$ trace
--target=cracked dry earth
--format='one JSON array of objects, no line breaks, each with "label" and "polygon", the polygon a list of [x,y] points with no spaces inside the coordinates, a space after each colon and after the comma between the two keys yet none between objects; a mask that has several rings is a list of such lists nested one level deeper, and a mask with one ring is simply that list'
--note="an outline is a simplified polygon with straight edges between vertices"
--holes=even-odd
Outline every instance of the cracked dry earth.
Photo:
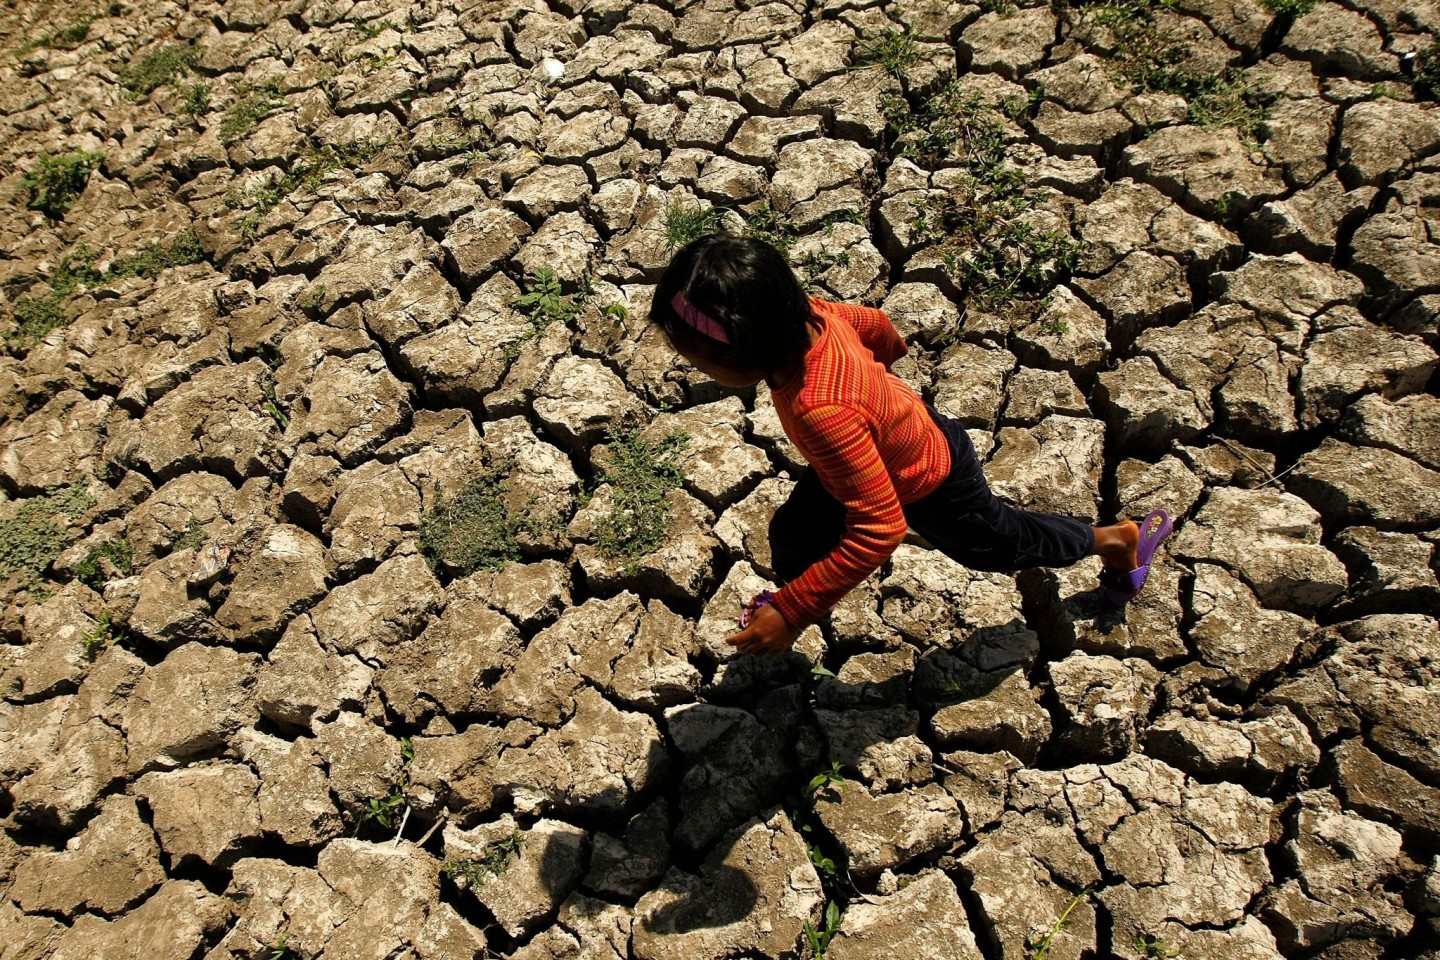
[{"label": "cracked dry earth", "polygon": [[[1143,958],[1404,958],[1440,956],[1440,582],[1440,410],[1435,373],[1440,291],[1440,112],[1420,73],[1440,20],[1431,0],[1351,0],[1270,7],[1248,0],[1003,5],[923,0],[498,0],[50,4],[9,1],[0,17],[0,291],[0,473],[5,585],[0,653],[0,945],[19,958],[784,958]],[[743,601],[768,581],[767,518],[802,469],[763,390],[728,394],[685,368],[642,321],[677,213],[714,206],[735,229],[778,229],[818,295],[884,306],[912,347],[896,372],[972,432],[1000,494],[1095,520],[1167,506],[1179,522],[1141,599],[1122,612],[1097,602],[1094,563],[1014,577],[971,572],[914,542],[778,661],[738,658],[723,644]],[[600,479],[625,429],[684,434],[664,536],[639,558],[614,558],[600,534],[617,501]],[[484,469],[518,516],[514,562],[465,574],[426,562],[421,521]],[[42,159],[99,153],[68,209],[30,210]],[[1024,252],[1042,231],[1051,252],[995,289],[965,237]],[[1035,229],[963,234],[1003,170],[1020,172],[1000,219]],[[569,305],[547,326],[514,302],[552,268]],[[974,142],[942,138],[938,104],[962,112],[1004,158],[981,169]],[[127,70],[168,48],[189,48],[189,66],[151,86]],[[1215,81],[1180,89],[1133,68],[1149,42],[1172,71]],[[61,324],[28,337],[20,323],[41,302],[59,311]],[[137,253],[177,248],[182,236],[198,251],[137,270]]]}]

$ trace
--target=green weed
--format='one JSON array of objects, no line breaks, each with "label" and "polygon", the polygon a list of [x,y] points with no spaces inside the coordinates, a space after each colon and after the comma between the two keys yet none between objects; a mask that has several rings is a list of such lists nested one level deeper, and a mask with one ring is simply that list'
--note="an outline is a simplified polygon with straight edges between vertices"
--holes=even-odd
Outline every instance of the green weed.
[{"label": "green weed", "polygon": [[1319,0],[1261,0],[1264,6],[1277,15],[1289,15],[1297,18],[1310,12],[1317,4]]},{"label": "green weed", "polygon": [[66,543],[66,525],[61,522],[77,519],[96,503],[82,482],[70,486],[56,489],[42,495],[15,502],[6,511],[10,516],[0,520],[0,578],[20,573],[28,583],[38,580],[47,570]]},{"label": "green weed", "polygon": [[951,82],[929,99],[918,112],[912,111],[908,103],[900,98],[887,98],[882,104],[882,109],[900,148],[899,154],[923,166],[940,166],[955,154],[972,174],[988,177],[1005,166],[1005,132],[997,111],[988,104],[978,92],[966,92],[957,83]]},{"label": "green weed", "polygon": [[819,930],[815,929],[807,919],[803,926],[803,934],[810,949],[813,960],[823,960],[829,945],[840,923],[840,908],[836,901],[831,900],[826,904],[822,926]]},{"label": "green weed", "polygon": [[840,792],[844,788],[845,781],[839,762],[832,760],[830,768],[822,771],[811,778],[805,789],[805,796],[812,799],[822,794],[829,800],[838,800]]},{"label": "green weed", "polygon": [[[769,204],[765,202],[747,215],[744,226],[744,233],[771,245],[791,262],[792,266],[800,271],[802,283],[808,289],[813,288],[819,276],[836,265],[847,266],[850,261],[849,252],[832,253],[828,251],[813,251],[797,258],[792,255],[792,248],[802,237],[800,230],[789,218],[775,211]],[[864,216],[854,209],[844,209],[827,216],[821,223],[821,228],[827,236],[831,234],[836,224],[844,222],[864,224]]]},{"label": "green weed", "polygon": [[74,49],[87,39],[91,25],[96,18],[94,14],[83,14],[70,21],[63,26],[52,32],[26,43],[16,50],[16,56],[23,56],[39,48],[66,50]]},{"label": "green weed", "polygon": [[82,651],[87,660],[93,660],[105,649],[114,644],[122,642],[125,636],[125,631],[114,624],[111,612],[107,609],[102,612],[96,626],[82,635]]},{"label": "green weed", "polygon": [[1184,955],[1180,949],[1167,944],[1159,939],[1150,939],[1142,934],[1136,937],[1136,950],[1147,960],[1178,960]]},{"label": "green weed", "polygon": [[289,172],[247,191],[232,190],[226,197],[226,204],[232,209],[248,209],[249,213],[241,223],[242,234],[248,239],[254,239],[263,220],[275,207],[301,189],[315,194],[326,176],[337,169],[356,166],[372,159],[384,148],[385,144],[353,142],[336,146],[328,144],[311,148],[294,163]]},{"label": "green weed", "polygon": [[211,87],[209,83],[204,81],[197,81],[189,86],[182,108],[183,112],[192,117],[197,118],[208,112],[211,106]]},{"label": "green weed", "polygon": [[81,150],[62,155],[43,155],[39,157],[36,169],[22,178],[21,189],[26,193],[26,208],[40,211],[53,220],[61,219],[83,191],[92,172],[99,167],[104,158],[103,154]]},{"label": "green weed", "polygon": [[276,945],[270,947],[267,955],[266,960],[297,960],[298,954],[288,947],[286,943],[286,938],[282,935]]},{"label": "green weed", "polygon": [[162,48],[127,66],[121,70],[118,79],[130,98],[138,100],[148,96],[161,86],[168,85],[177,86],[178,78],[190,70],[198,54],[197,49],[190,45],[171,45]]},{"label": "green weed", "polygon": [[259,85],[244,84],[240,89],[241,97],[226,110],[219,128],[220,139],[226,144],[231,144],[243,138],[253,131],[262,120],[284,105],[284,94],[277,81],[270,81]]},{"label": "green weed", "polygon": [[658,549],[665,537],[669,515],[668,492],[680,486],[683,478],[674,458],[689,444],[688,433],[675,429],[657,441],[645,440],[638,430],[622,433],[609,433],[610,462],[596,482],[611,485],[613,510],[597,522],[595,529],[596,545],[603,556],[624,560],[626,572],[633,572],[642,557]]},{"label": "green weed", "polygon": [[193,228],[188,228],[179,232],[167,242],[159,242],[148,245],[133,255],[116,262],[105,275],[105,279],[131,277],[153,279],[166,269],[198,263],[204,261],[205,253]]},{"label": "green weed", "polygon": [[543,331],[553,322],[569,323],[580,313],[590,293],[590,281],[588,277],[584,278],[576,294],[566,295],[559,277],[552,268],[542,267],[526,277],[528,292],[510,302],[510,306],[525,314],[530,320],[536,334]]},{"label": "green weed", "polygon": [[376,37],[388,29],[398,31],[402,28],[397,26],[388,19],[383,19],[376,22],[356,20],[351,21],[351,25],[355,30],[361,42],[367,41]]},{"label": "green weed", "polygon": [[102,560],[106,561],[124,576],[129,576],[133,568],[133,548],[127,540],[119,539],[106,541],[90,549],[85,557],[75,569],[75,578],[98,592],[102,589],[107,581],[101,565]]},{"label": "green weed", "polygon": [[464,878],[472,889],[480,885],[486,876],[501,876],[508,868],[512,860],[522,852],[524,839],[522,833],[516,831],[511,836],[488,845],[479,858],[446,859],[440,869],[448,878]]},{"label": "green weed", "polygon": [[15,329],[5,335],[4,344],[7,352],[17,357],[22,357],[37,343],[52,331],[68,324],[74,318],[63,308],[60,297],[52,293],[41,296],[17,298],[13,310],[16,325]]},{"label": "green weed", "polygon": [[716,231],[719,227],[719,211],[713,207],[700,207],[677,201],[667,205],[662,214],[662,222],[667,252],[672,252],[685,246],[702,236]]},{"label": "green weed", "polygon": [[903,77],[906,70],[923,60],[923,55],[910,29],[901,30],[887,29],[880,36],[864,45],[854,57],[854,65],[857,70],[877,66],[898,79]]},{"label": "green weed", "polygon": [[1090,889],[1086,888],[1072,898],[1046,934],[1031,943],[1027,951],[1028,960],[1043,960],[1047,957],[1055,939],[1065,928],[1074,909],[1090,895]]},{"label": "green weed", "polygon": [[264,413],[271,417],[282,432],[288,429],[290,422],[289,414],[284,408],[277,395],[273,384],[267,384],[264,389],[265,397],[261,408]]},{"label": "green weed", "polygon": [[67,253],[46,279],[51,291],[46,295],[17,298],[14,311],[17,327],[5,337],[5,347],[12,355],[21,356],[53,330],[69,324],[74,317],[65,309],[63,302],[81,287],[93,288],[111,280],[132,277],[154,278],[165,268],[196,263],[204,259],[204,252],[193,229],[186,229],[167,242],[152,244],[130,257],[116,261],[103,273],[95,268],[93,251],[83,241]]},{"label": "green weed", "polygon": [[400,742],[400,754],[402,762],[402,772],[399,782],[392,785],[389,792],[383,797],[369,797],[358,813],[353,836],[358,836],[361,830],[367,823],[374,822],[384,829],[391,829],[407,805],[407,793],[409,785],[409,766],[414,758],[413,746],[409,738],[402,738]]},{"label": "green weed", "polygon": [[[1153,91],[1182,96],[1189,105],[1188,121],[1202,127],[1234,126],[1247,142],[1254,142],[1266,114],[1267,100],[1259,95],[1249,83],[1243,69],[1228,68],[1218,73],[1197,70],[1185,63],[1190,47],[1183,37],[1162,29],[1154,15],[1155,11],[1174,9],[1177,0],[1107,0],[1085,4],[1095,24],[1111,29],[1117,50],[1111,61],[1115,78],[1140,92]],[[1314,0],[1296,0],[1313,5]],[[1293,0],[1277,0],[1286,4]]]},{"label": "green weed", "polygon": [[207,538],[202,526],[197,519],[192,516],[188,521],[185,530],[177,533],[170,543],[170,552],[182,550],[197,550],[205,544]]},{"label": "green weed", "polygon": [[435,506],[422,516],[418,532],[419,549],[433,569],[447,571],[456,576],[465,576],[481,569],[498,569],[519,557],[518,537],[528,520],[528,511],[514,512],[509,505],[511,491],[507,478],[507,464],[477,472],[465,486],[451,498],[437,494]]}]

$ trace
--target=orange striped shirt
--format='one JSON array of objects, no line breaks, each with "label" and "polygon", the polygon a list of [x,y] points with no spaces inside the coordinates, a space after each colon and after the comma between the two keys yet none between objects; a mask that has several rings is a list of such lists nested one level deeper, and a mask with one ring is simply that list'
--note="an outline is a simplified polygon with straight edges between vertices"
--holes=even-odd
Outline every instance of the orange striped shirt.
[{"label": "orange striped shirt", "polygon": [[810,304],[821,326],[817,339],[805,355],[803,372],[772,391],[779,418],[788,436],[806,457],[824,488],[846,508],[845,530],[837,547],[777,593],[774,606],[797,629],[820,618],[889,557],[907,534],[907,524],[901,507],[936,490],[951,468],[949,445],[919,397],[887,368],[908,349],[883,311],[813,299]]}]

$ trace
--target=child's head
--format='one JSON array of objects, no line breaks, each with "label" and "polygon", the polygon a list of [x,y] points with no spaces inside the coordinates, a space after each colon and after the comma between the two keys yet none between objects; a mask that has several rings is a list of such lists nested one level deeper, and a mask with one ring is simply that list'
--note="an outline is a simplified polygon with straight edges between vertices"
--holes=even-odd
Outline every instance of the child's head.
[{"label": "child's head", "polygon": [[773,247],[758,239],[727,233],[712,233],[690,243],[676,254],[655,289],[650,315],[679,353],[720,381],[714,370],[731,371],[752,382],[788,369],[803,356],[809,344],[808,323],[812,317],[808,299],[784,257]]}]

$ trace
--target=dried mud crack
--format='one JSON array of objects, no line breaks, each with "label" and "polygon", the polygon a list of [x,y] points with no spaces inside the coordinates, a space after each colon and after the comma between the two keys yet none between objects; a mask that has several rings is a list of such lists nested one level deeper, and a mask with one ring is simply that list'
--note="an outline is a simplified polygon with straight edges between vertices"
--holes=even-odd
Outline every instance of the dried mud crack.
[{"label": "dried mud crack", "polygon": [[[252,0],[54,5],[16,0],[0,11],[0,933],[4,957],[181,960],[874,958],[1320,960],[1440,959],[1440,559],[1440,14],[1432,0],[660,0]],[[776,243],[817,296],[883,306],[911,347],[896,373],[968,429],[1003,497],[1097,521],[1166,507],[1179,521],[1141,598],[1122,611],[1099,602],[1095,564],[1007,576],[973,572],[911,543],[781,659],[754,661],[724,645],[740,608],[773,574],[765,527],[803,468],[764,390],[729,393],[684,366],[645,320],[651,288],[678,243],[719,226]]]}]

